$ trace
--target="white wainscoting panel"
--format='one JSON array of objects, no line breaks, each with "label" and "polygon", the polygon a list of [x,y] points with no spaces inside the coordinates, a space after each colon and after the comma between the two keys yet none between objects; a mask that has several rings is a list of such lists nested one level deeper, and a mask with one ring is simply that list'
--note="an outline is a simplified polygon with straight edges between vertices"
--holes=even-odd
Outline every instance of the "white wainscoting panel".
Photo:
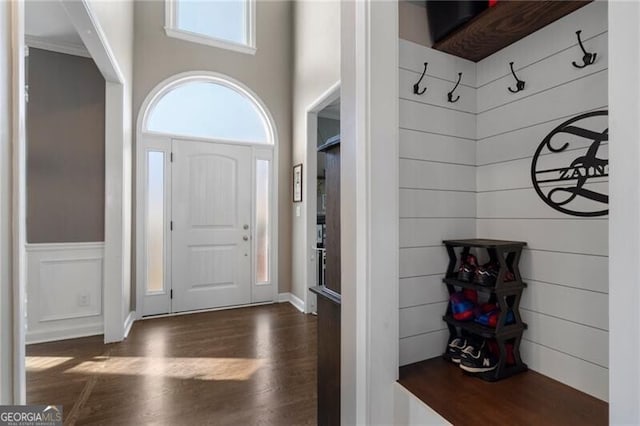
[{"label": "white wainscoting panel", "polygon": [[104,243],[100,242],[94,243],[72,243],[28,244],[26,248],[27,256],[27,343],[32,343],[73,338],[103,333],[103,258]]}]

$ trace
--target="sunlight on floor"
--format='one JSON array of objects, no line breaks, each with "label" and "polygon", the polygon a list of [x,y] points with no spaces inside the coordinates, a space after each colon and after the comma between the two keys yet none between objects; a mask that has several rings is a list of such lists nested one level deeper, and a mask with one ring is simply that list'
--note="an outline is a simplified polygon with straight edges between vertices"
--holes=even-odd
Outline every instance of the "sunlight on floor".
[{"label": "sunlight on floor", "polygon": [[26,356],[26,367],[27,371],[32,372],[38,372],[45,371],[49,369],[54,368],[74,359],[73,357],[61,357],[39,356]]},{"label": "sunlight on floor", "polygon": [[111,357],[107,359],[103,357],[96,357],[91,360],[85,361],[65,371],[66,374],[128,375],[182,379],[246,381],[265,363],[265,359],[233,358],[199,358],[177,357]]}]

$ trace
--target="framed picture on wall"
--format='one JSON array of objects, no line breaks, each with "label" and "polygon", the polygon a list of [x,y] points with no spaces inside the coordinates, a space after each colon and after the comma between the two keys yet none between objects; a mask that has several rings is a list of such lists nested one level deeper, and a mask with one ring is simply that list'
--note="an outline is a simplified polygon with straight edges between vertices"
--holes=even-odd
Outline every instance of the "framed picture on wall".
[{"label": "framed picture on wall", "polygon": [[293,202],[302,202],[303,197],[302,182],[303,178],[302,176],[303,164],[298,164],[293,167]]}]

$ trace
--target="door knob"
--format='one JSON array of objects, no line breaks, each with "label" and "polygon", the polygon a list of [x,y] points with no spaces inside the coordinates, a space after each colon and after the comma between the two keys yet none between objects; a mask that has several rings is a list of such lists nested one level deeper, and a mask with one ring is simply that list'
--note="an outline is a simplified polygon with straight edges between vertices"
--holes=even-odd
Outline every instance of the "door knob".
[{"label": "door knob", "polygon": [[244,230],[248,230],[249,229],[249,225],[245,224],[243,227]]},{"label": "door knob", "polygon": [[246,241],[248,241],[249,237],[245,235],[244,237],[243,235],[243,240]]}]

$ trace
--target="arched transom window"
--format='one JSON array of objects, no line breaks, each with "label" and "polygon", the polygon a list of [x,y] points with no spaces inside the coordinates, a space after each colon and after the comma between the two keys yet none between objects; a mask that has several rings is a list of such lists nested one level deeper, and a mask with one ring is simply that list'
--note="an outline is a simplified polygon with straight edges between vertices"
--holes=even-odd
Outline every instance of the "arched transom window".
[{"label": "arched transom window", "polygon": [[230,81],[214,77],[193,77],[181,81],[177,81],[157,95],[148,109],[142,131],[149,132],[211,139],[232,142],[240,142],[273,145],[273,135],[264,109],[252,95]]}]

